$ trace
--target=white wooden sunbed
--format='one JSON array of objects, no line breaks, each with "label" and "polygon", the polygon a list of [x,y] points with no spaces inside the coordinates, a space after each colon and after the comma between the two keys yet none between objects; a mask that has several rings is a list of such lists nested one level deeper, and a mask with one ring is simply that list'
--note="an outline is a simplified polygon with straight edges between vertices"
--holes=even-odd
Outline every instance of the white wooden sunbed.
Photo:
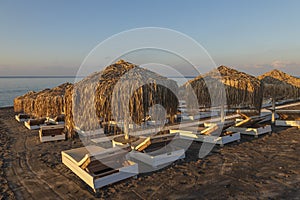
[{"label": "white wooden sunbed", "polygon": [[61,140],[65,140],[66,136],[64,132],[64,125],[51,125],[49,126],[41,126],[39,132],[40,141],[43,142],[54,141]]},{"label": "white wooden sunbed", "polygon": [[129,154],[130,158],[137,160],[151,166],[151,167],[156,168],[173,162],[180,159],[184,159],[185,157],[185,150],[172,144],[172,139],[176,139],[177,135],[160,135],[158,136],[145,138],[144,142],[139,145],[135,146],[131,152]]},{"label": "white wooden sunbed", "polygon": [[[279,117],[280,118],[275,120],[275,125],[278,126],[287,126],[296,127],[300,128],[300,120],[292,119],[282,119]],[[280,117],[280,114],[293,115],[300,115],[300,110],[275,110],[276,114],[279,114]]]},{"label": "white wooden sunbed", "polygon": [[252,117],[247,118],[243,120],[242,120],[233,126],[229,127],[227,130],[227,131],[238,132],[245,135],[251,135],[255,137],[256,138],[260,135],[267,134],[267,133],[271,134],[272,132],[272,128],[270,124],[267,124],[263,122],[270,121],[271,121],[271,116],[264,116],[262,117],[258,116],[254,116]]},{"label": "white wooden sunbed", "polygon": [[223,130],[218,130],[221,128],[219,123],[207,123],[202,130],[198,130],[198,128],[196,127],[186,127],[182,130],[170,130],[171,135],[172,134],[179,134],[180,139],[184,139],[202,142],[216,144],[220,145],[222,147],[226,144],[231,143],[236,141],[239,142],[241,138],[241,136],[239,132],[231,132],[224,134],[226,135],[222,134],[220,136],[214,135],[218,131],[223,132]]},{"label": "white wooden sunbed", "polygon": [[[124,154],[124,150],[118,147],[107,149],[102,148],[97,146],[89,146],[60,152],[62,155],[62,162],[71,170],[78,176],[96,192],[99,188],[128,178],[137,176],[138,172],[138,164],[123,158],[123,153],[124,155],[128,154],[126,150]],[[107,162],[111,162],[113,166],[108,165]],[[90,160],[91,158],[97,158],[91,162]],[[98,171],[94,171],[94,170],[98,168]]]}]

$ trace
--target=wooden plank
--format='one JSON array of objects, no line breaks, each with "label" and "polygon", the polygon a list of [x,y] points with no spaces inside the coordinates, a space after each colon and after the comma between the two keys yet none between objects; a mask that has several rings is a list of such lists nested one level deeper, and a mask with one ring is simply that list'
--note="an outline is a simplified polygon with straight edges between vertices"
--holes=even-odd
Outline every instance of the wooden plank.
[{"label": "wooden plank", "polygon": [[294,114],[299,114],[300,116],[300,110],[276,110],[276,113],[281,113]]}]

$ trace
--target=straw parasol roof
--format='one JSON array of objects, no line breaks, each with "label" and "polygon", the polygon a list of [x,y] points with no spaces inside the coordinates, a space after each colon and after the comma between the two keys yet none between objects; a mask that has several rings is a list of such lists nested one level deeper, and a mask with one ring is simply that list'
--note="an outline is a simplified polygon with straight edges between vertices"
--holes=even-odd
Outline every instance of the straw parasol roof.
[{"label": "straw parasol roof", "polygon": [[178,101],[176,95],[178,88],[177,83],[151,71],[125,61],[121,60],[107,67],[103,71],[94,73],[74,85],[73,89],[68,89],[66,93],[66,126],[71,137],[73,135],[75,125],[84,130],[90,130],[98,128],[101,121],[107,122],[113,120],[127,120],[127,117],[137,124],[141,124],[148,114],[149,108],[157,104],[161,104],[170,116],[174,116],[177,111]]},{"label": "straw parasol roof", "polygon": [[24,111],[24,99],[26,99],[30,97],[31,96],[35,95],[36,92],[34,91],[29,91],[29,92],[21,96],[15,98],[14,101],[14,112],[19,113],[23,113]]},{"label": "straw parasol roof", "polygon": [[300,78],[295,77],[285,73],[279,70],[275,69],[260,76],[258,78],[264,85],[265,90],[264,91],[264,98],[268,99],[269,98],[276,98],[277,100],[296,99],[300,98]]},{"label": "straw parasol roof", "polygon": [[[221,106],[222,102],[222,97],[225,97],[222,92],[225,92],[226,96],[226,102],[228,107],[235,108],[248,108],[260,110],[262,102],[263,87],[258,79],[253,76],[247,74],[225,66],[220,66],[215,70],[203,75],[201,75],[194,79],[187,82],[183,87],[188,88],[190,85],[193,89],[198,99],[199,106],[209,107],[214,106]],[[212,104],[212,100],[214,101],[213,106]],[[224,88],[222,91],[222,86]]]},{"label": "straw parasol roof", "polygon": [[41,91],[37,92],[35,92],[31,91],[24,95],[16,98],[14,100],[14,108],[15,112],[23,112],[34,117],[55,117],[64,113],[64,96],[66,89],[70,87],[73,84],[69,83],[65,83],[63,84],[58,86],[51,89],[45,89]]}]

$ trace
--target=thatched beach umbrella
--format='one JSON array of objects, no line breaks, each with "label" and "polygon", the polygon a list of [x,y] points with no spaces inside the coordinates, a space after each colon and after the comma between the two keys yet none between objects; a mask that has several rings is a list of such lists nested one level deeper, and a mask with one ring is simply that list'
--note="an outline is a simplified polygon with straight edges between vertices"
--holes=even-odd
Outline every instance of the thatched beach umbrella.
[{"label": "thatched beach umbrella", "polygon": [[20,97],[15,98],[14,100],[14,104],[15,112],[17,112],[21,111],[25,113],[34,117],[54,117],[60,115],[64,113],[64,98],[65,92],[67,88],[71,87],[72,83],[65,83],[63,84],[58,86],[51,89],[46,89],[39,92],[30,92]]},{"label": "thatched beach umbrella", "polygon": [[37,117],[55,117],[60,115],[64,113],[64,99],[65,93],[68,88],[72,86],[72,84],[70,83],[65,83],[46,91],[39,94],[35,100],[35,103],[33,111],[33,115]]},{"label": "thatched beach umbrella", "polygon": [[30,97],[31,96],[35,95],[36,92],[34,91],[29,91],[29,92],[21,96],[15,98],[14,101],[14,112],[19,113],[24,113],[24,100]]},{"label": "thatched beach umbrella", "polygon": [[[223,96],[222,91],[224,91],[226,95],[226,103],[229,108],[246,108],[260,110],[262,103],[263,88],[259,80],[253,76],[247,74],[230,68],[225,66],[221,66],[216,70],[214,70],[208,73],[198,77],[186,83],[183,87],[191,86],[193,89],[198,99],[199,106],[207,107],[216,106],[221,106],[224,101],[221,96]],[[212,100],[215,100],[213,104],[212,106]],[[220,88],[224,87],[224,90],[220,89]],[[207,88],[210,87],[210,90]]]},{"label": "thatched beach umbrella", "polygon": [[128,132],[128,123],[133,122],[140,125],[148,114],[149,108],[157,104],[161,104],[169,116],[174,116],[177,111],[178,102],[176,95],[178,88],[177,83],[151,71],[125,61],[121,60],[107,67],[102,71],[93,74],[75,84],[73,89],[68,89],[66,96],[66,126],[71,136],[74,132],[74,126],[79,126],[80,129],[87,130],[99,129],[100,121],[108,122],[112,120],[117,121],[124,121],[124,128],[125,136]]},{"label": "thatched beach umbrella", "polygon": [[274,98],[274,100],[300,99],[300,78],[295,77],[278,70],[274,70],[266,73],[258,77],[259,81],[260,79],[264,86],[264,98],[267,99]]}]

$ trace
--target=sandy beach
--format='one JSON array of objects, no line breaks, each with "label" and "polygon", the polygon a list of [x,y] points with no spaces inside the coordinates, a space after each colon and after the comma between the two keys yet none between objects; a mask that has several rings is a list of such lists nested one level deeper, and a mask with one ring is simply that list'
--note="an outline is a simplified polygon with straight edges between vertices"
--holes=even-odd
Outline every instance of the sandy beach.
[{"label": "sandy beach", "polygon": [[241,142],[228,145],[222,148],[216,146],[209,156],[203,159],[198,159],[198,153],[201,143],[194,142],[186,153],[186,159],[182,161],[177,161],[170,166],[156,172],[139,175],[137,179],[128,179],[103,188],[96,197],[89,187],[61,163],[61,151],[82,146],[80,139],[45,143],[41,144],[38,138],[38,131],[29,131],[20,123],[14,120],[14,113],[12,108],[1,108],[0,113],[0,160],[1,174],[0,199],[92,199],[97,198],[110,199],[267,199],[300,199],[300,131],[296,128],[283,128],[275,127],[272,135],[265,135],[257,139],[247,136],[242,136]]}]

